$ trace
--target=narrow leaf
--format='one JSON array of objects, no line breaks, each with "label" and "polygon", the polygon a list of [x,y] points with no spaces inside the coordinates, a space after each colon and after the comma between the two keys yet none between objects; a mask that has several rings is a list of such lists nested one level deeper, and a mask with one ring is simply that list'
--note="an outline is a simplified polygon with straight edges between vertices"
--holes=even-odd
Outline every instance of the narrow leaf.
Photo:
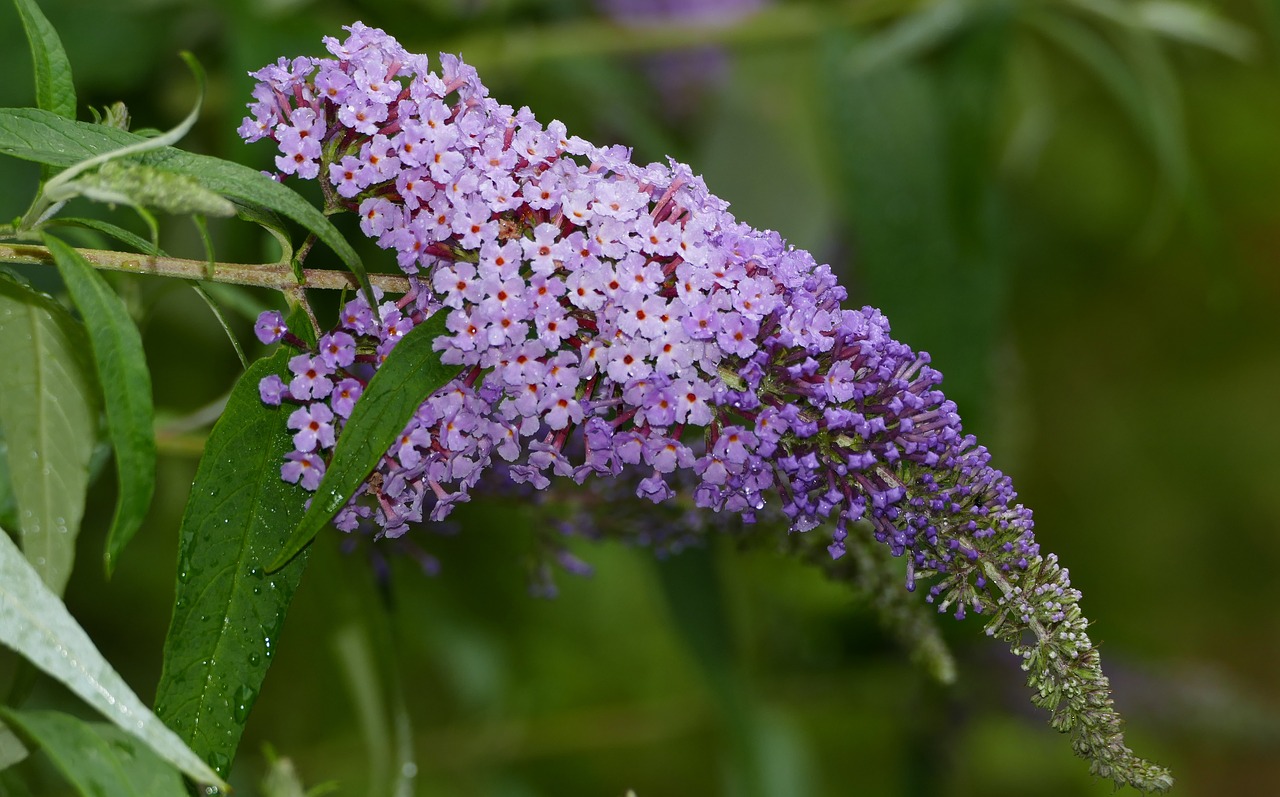
[{"label": "narrow leaf", "polygon": [[156,247],[149,241],[128,230],[111,223],[91,218],[67,217],[58,217],[50,220],[49,224],[79,227],[101,233],[115,239],[119,242],[134,249],[143,254],[158,257],[165,256],[164,252]]},{"label": "narrow leaf", "polygon": [[266,407],[260,400],[258,384],[267,374],[284,372],[291,351],[281,348],[270,358],[256,362],[239,380],[206,444],[181,526],[175,608],[164,649],[162,674],[157,691],[156,710],[220,774],[228,771],[246,721],[266,674],[281,626],[306,564],[303,556],[273,576],[264,571],[265,563],[282,545],[302,515],[303,501],[296,488],[280,479],[280,466],[293,447],[282,409]]},{"label": "narrow leaf", "polygon": [[[192,176],[204,187],[232,200],[273,211],[301,225],[332,249],[357,278],[371,304],[376,305],[365,269],[358,255],[345,238],[322,213],[294,191],[251,168],[220,159],[166,147],[136,155],[137,162],[177,174]],[[0,153],[53,166],[70,167],[85,159],[148,140],[129,132],[97,125],[69,121],[36,109],[0,109]]]},{"label": "narrow leaf", "polygon": [[44,239],[87,329],[104,398],[107,427],[116,458],[119,499],[106,542],[105,565],[107,576],[112,573],[122,550],[140,527],[148,511],[154,490],[156,466],[156,452],[151,382],[140,335],[124,304],[103,278],[76,250],[57,238],[45,234]]},{"label": "narrow leaf", "polygon": [[88,723],[66,713],[55,711],[17,711],[0,708],[0,714],[42,749],[55,766],[82,797],[185,797],[187,792],[180,773],[138,740],[111,725],[100,723]]},{"label": "narrow leaf", "polygon": [[20,537],[24,551],[52,591],[61,595],[73,566],[75,543],[83,513],[91,458],[97,434],[98,392],[87,357],[89,343],[84,330],[57,303],[11,280],[0,278],[0,350],[5,354],[5,367],[0,370],[0,428],[8,445],[10,481],[18,509]]},{"label": "narrow leaf", "polygon": [[68,119],[74,119],[76,114],[76,97],[70,64],[56,31],[33,0],[15,0],[15,5],[21,18],[31,50],[35,76],[36,97],[38,108]]},{"label": "narrow leaf", "polygon": [[422,402],[457,376],[461,367],[442,364],[433,346],[435,339],[444,333],[445,314],[442,310],[411,330],[392,350],[366,387],[343,430],[321,482],[305,516],[268,568],[273,571],[283,566],[308,545],[318,532],[351,497],[403,431]]},{"label": "narrow leaf", "polygon": [[146,707],[103,657],[57,596],[52,593],[5,533],[0,532],[0,643],[10,647],[65,686],[117,726],[148,744],[157,754],[199,783],[228,788],[189,748]]}]

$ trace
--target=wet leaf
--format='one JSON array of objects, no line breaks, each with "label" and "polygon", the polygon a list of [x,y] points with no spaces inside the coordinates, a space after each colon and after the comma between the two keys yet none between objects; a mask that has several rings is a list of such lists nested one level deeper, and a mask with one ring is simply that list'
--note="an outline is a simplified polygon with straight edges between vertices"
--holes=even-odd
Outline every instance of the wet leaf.
[{"label": "wet leaf", "polygon": [[319,531],[349,500],[405,428],[422,402],[457,376],[461,367],[442,364],[432,344],[443,333],[446,311],[440,311],[411,330],[392,350],[364,390],[340,436],[329,464],[307,513],[268,568],[274,570],[282,566],[306,547]]},{"label": "wet leaf", "polygon": [[164,649],[162,676],[157,691],[156,710],[220,775],[228,772],[245,724],[265,678],[284,618],[305,567],[305,557],[299,557],[280,571],[268,574],[264,566],[282,545],[303,514],[303,493],[280,478],[281,462],[294,445],[284,422],[288,408],[270,408],[261,403],[257,385],[266,374],[284,372],[291,352],[283,347],[270,357],[254,363],[239,380],[205,446],[181,526],[175,608]]},{"label": "wet leaf", "polygon": [[0,643],[12,648],[37,667],[60,682],[117,726],[148,745],[159,755],[198,782],[226,788],[225,784],[168,728],[149,710],[103,657],[57,596],[53,594],[6,534],[0,531]]},{"label": "wet leaf", "polygon": [[115,454],[119,496],[106,544],[105,567],[108,577],[112,573],[122,550],[140,527],[148,511],[155,486],[156,452],[151,381],[140,334],[124,304],[102,277],[76,250],[54,237],[45,235],[44,239],[76,306],[85,322],[104,399],[107,428]]},{"label": "wet leaf", "polygon": [[103,723],[87,723],[66,713],[55,711],[18,711],[0,708],[0,714],[42,749],[55,766],[82,797],[185,797],[187,791],[179,772],[139,740],[111,725]]},{"label": "wet leaf", "polygon": [[25,554],[53,592],[61,595],[71,571],[89,477],[90,461],[97,435],[98,392],[87,357],[89,343],[85,331],[55,301],[9,279],[0,277],[0,349],[5,355],[5,368],[0,369],[0,428],[8,447],[9,478],[18,512],[18,532]]}]

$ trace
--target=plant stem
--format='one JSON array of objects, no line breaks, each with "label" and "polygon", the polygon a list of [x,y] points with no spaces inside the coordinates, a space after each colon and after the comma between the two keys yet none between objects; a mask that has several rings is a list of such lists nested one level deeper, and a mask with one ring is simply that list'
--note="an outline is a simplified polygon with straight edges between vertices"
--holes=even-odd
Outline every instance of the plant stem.
[{"label": "plant stem", "polygon": [[[286,264],[254,264],[214,263],[211,269],[208,261],[144,255],[107,250],[76,249],[95,268],[116,271],[240,285],[271,288],[284,291],[295,290],[299,288],[332,290],[358,288],[357,280],[350,272],[313,269],[303,269],[304,282],[300,285],[291,269]],[[0,263],[55,265],[47,248],[34,245],[0,243]],[[373,285],[393,294],[407,293],[410,287],[408,279],[398,275],[370,274],[369,278]]]}]

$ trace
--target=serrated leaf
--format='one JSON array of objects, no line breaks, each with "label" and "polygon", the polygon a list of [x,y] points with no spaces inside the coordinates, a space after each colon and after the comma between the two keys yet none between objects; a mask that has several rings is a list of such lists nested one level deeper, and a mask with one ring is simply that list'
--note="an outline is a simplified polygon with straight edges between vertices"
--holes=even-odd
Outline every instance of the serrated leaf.
[{"label": "serrated leaf", "polygon": [[196,781],[226,789],[227,785],[139,700],[132,690],[108,663],[59,598],[51,592],[7,535],[0,530],[0,643],[12,648],[37,667],[60,682],[118,727],[149,745],[156,753]]},{"label": "serrated leaf", "polygon": [[156,710],[218,773],[227,773],[246,721],[268,669],[276,640],[305,566],[304,556],[271,576],[263,569],[303,515],[303,497],[280,477],[280,467],[293,444],[285,423],[287,410],[262,405],[257,385],[265,375],[284,372],[291,352],[282,348],[269,358],[255,362],[239,380],[205,446],[181,526],[175,608],[164,649],[162,675],[157,689]]},{"label": "serrated leaf", "polygon": [[42,749],[55,766],[82,797],[185,797],[187,791],[179,772],[137,739],[108,724],[88,723],[66,713],[55,711],[17,711],[0,708],[0,714]]},{"label": "serrated leaf", "polygon": [[98,202],[148,208],[176,215],[202,214],[219,217],[230,217],[236,214],[236,206],[220,195],[202,186],[192,177],[126,161],[112,161],[102,164],[99,168],[61,185],[57,200],[64,201],[80,196]]},{"label": "serrated leaf", "polygon": [[462,368],[443,364],[433,346],[435,339],[444,334],[446,311],[441,310],[412,329],[391,351],[363,392],[343,430],[307,513],[269,566],[270,571],[282,567],[307,546],[318,532],[351,497],[403,431],[422,402],[457,376]]},{"label": "serrated leaf", "polygon": [[[136,161],[165,171],[194,177],[204,187],[230,199],[276,212],[300,224],[333,250],[357,278],[368,299],[374,304],[367,273],[357,253],[326,217],[296,192],[253,169],[229,161],[167,147],[135,155]],[[69,121],[47,112],[29,109],[0,109],[0,153],[53,166],[69,167],[87,158],[146,140],[132,133],[91,124]]]},{"label": "serrated leaf", "polygon": [[73,566],[75,543],[83,513],[91,457],[97,436],[98,392],[88,360],[89,343],[85,331],[57,303],[11,280],[0,277],[0,350],[5,354],[5,367],[0,370],[0,427],[8,446],[10,479],[18,509],[21,546],[52,591],[61,595]]},{"label": "serrated leaf", "polygon": [[37,107],[67,119],[74,119],[76,114],[76,97],[70,64],[56,31],[33,0],[13,0],[22,21],[31,50],[35,76]]},{"label": "serrated leaf", "polygon": [[119,497],[107,539],[104,560],[107,576],[111,575],[123,549],[141,525],[149,508],[155,486],[156,452],[151,381],[140,335],[124,304],[102,277],[76,250],[54,236],[44,235],[43,239],[50,251],[75,305],[85,322],[104,399],[107,428],[115,454]]}]

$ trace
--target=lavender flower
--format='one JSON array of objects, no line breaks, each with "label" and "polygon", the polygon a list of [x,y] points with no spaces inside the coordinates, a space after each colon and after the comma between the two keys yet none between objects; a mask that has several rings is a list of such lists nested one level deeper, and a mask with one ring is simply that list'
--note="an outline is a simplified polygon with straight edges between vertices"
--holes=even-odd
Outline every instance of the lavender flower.
[{"label": "lavender flower", "polygon": [[[522,489],[545,490],[555,479],[632,478],[637,496],[657,504],[689,499],[696,507],[755,521],[762,510],[777,508],[797,534],[829,527],[826,548],[834,559],[875,539],[907,561],[907,590],[930,578],[926,599],[943,611],[989,615],[987,632],[1013,644],[1043,704],[1099,774],[1149,790],[1168,787],[1168,773],[1132,756],[1124,743],[1074,589],[1052,555],[1041,557],[1030,515],[982,446],[965,433],[928,357],[891,338],[888,321],[875,309],[842,310],[846,295],[830,269],[776,235],[741,225],[682,163],[635,165],[622,147],[598,147],[490,98],[474,70],[454,56],[442,55],[439,74],[382,32],[356,23],[345,41],[324,40],[333,58],[284,59],[255,73],[255,101],[240,131],[248,141],[270,137],[281,147],[281,177],[319,178],[330,210],[356,211],[365,233],[393,252],[413,285],[408,295],[370,307],[361,295],[343,307],[338,327],[290,362],[290,382],[272,377],[261,386],[264,402],[296,405],[289,418],[297,449],[282,466],[282,477],[314,491],[332,445],[368,377],[407,331],[433,313],[446,312],[448,332],[434,342],[443,362],[463,366],[461,376],[427,400],[335,523],[348,531],[367,518],[393,539],[424,520],[441,521],[497,466]],[[274,314],[259,321],[260,337],[297,343]]]}]

